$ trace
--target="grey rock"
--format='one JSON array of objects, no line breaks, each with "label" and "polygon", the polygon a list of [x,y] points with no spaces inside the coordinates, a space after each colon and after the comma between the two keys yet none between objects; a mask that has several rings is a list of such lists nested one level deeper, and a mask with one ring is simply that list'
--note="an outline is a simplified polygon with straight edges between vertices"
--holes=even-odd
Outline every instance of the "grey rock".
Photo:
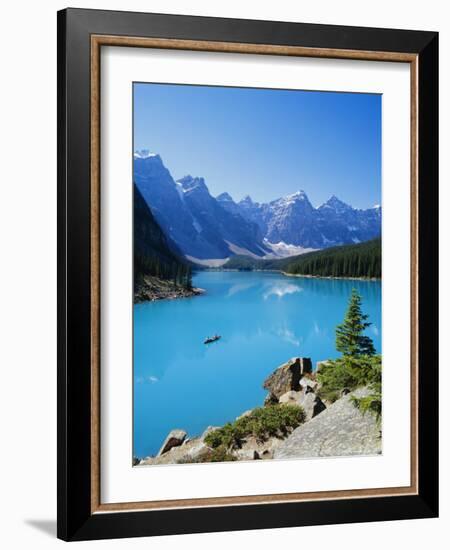
[{"label": "grey rock", "polygon": [[280,396],[279,401],[280,404],[288,404],[297,403],[298,397],[301,392],[298,392],[291,390]]},{"label": "grey rock", "polygon": [[201,459],[209,454],[210,450],[200,437],[190,439],[188,442],[172,448],[163,454],[155,457],[148,457],[140,462],[139,466],[158,465],[194,463],[201,461]]},{"label": "grey rock", "polygon": [[259,440],[253,436],[250,436],[242,442],[241,447],[237,449],[233,449],[232,453],[240,460],[269,459],[273,458],[275,449],[282,443],[282,439],[275,437],[267,438],[269,439],[263,441]]},{"label": "grey rock", "polygon": [[326,407],[322,400],[312,391],[307,391],[308,387],[304,390],[298,392],[290,391],[282,395],[279,400],[280,403],[289,404],[293,404],[303,407],[306,417],[305,422],[313,418],[326,409]]},{"label": "grey rock", "polygon": [[162,445],[157,456],[160,456],[169,451],[174,447],[182,445],[186,438],[187,434],[184,430],[178,429],[173,429],[168,435]]},{"label": "grey rock", "polygon": [[273,372],[263,383],[263,387],[269,391],[271,401],[273,397],[278,398],[289,390],[298,391],[300,388],[300,380],[303,375],[312,371],[312,366],[310,358],[303,358],[297,357],[282,365]]},{"label": "grey rock", "polygon": [[300,385],[303,390],[304,388],[306,392],[310,390],[315,391],[318,389],[319,385],[317,381],[313,379],[306,377],[302,377],[300,381]]},{"label": "grey rock", "polygon": [[341,398],[309,421],[295,429],[281,444],[275,451],[274,459],[325,457],[330,457],[360,455],[375,455],[381,453],[381,436],[380,427],[372,414],[368,413],[364,415],[355,407],[351,400],[352,396],[362,397],[370,393],[366,387],[355,391]]}]

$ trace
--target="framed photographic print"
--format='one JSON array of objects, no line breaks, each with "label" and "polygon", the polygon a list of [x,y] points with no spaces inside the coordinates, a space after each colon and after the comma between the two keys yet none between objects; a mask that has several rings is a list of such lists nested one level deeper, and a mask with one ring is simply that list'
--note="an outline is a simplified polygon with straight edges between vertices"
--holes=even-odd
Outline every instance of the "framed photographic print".
[{"label": "framed photographic print", "polygon": [[438,36],[433,32],[380,29],[74,9],[58,13],[58,262],[59,266],[58,433],[58,537],[74,540],[432,517],[438,514],[437,320]]}]

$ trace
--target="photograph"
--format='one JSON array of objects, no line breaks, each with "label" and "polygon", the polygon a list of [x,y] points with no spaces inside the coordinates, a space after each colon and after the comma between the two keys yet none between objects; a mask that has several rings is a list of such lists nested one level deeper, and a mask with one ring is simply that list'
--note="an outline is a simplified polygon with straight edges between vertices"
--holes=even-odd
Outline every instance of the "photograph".
[{"label": "photograph", "polygon": [[133,187],[133,295],[129,297],[133,313],[133,437],[132,465],[137,468],[179,464],[365,456],[383,455],[382,378],[382,94],[308,90],[133,82],[132,182],[122,182]]}]

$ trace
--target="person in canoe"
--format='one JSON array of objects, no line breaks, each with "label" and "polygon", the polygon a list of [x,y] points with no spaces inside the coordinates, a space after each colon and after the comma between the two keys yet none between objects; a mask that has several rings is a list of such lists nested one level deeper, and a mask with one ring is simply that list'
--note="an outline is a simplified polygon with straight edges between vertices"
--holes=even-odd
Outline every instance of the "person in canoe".
[{"label": "person in canoe", "polygon": [[222,336],[215,334],[217,335],[211,336],[213,337],[208,337],[204,340],[204,344],[208,344],[219,340],[221,337]]}]

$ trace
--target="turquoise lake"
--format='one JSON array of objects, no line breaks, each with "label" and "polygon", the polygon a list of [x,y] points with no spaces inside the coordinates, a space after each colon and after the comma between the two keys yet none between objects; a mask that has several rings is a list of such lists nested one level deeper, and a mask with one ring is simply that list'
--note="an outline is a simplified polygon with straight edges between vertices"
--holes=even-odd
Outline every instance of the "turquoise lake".
[{"label": "turquoise lake", "polygon": [[[362,308],[373,324],[366,331],[373,340],[377,351],[381,353],[381,283],[376,281],[339,280],[286,277],[278,273],[247,272],[201,272],[194,276],[193,284],[206,290],[204,296],[144,303],[134,305],[134,456],[143,457],[156,454],[169,431],[175,428],[185,429],[190,437],[201,434],[208,425],[224,425],[246,410],[263,404],[266,392],[262,387],[263,380],[280,365],[295,356],[311,357],[313,363],[338,356],[335,347],[335,326],[342,321],[352,288],[356,288],[362,296]],[[209,345],[203,344],[204,338],[215,333],[222,335],[221,340]]]}]

